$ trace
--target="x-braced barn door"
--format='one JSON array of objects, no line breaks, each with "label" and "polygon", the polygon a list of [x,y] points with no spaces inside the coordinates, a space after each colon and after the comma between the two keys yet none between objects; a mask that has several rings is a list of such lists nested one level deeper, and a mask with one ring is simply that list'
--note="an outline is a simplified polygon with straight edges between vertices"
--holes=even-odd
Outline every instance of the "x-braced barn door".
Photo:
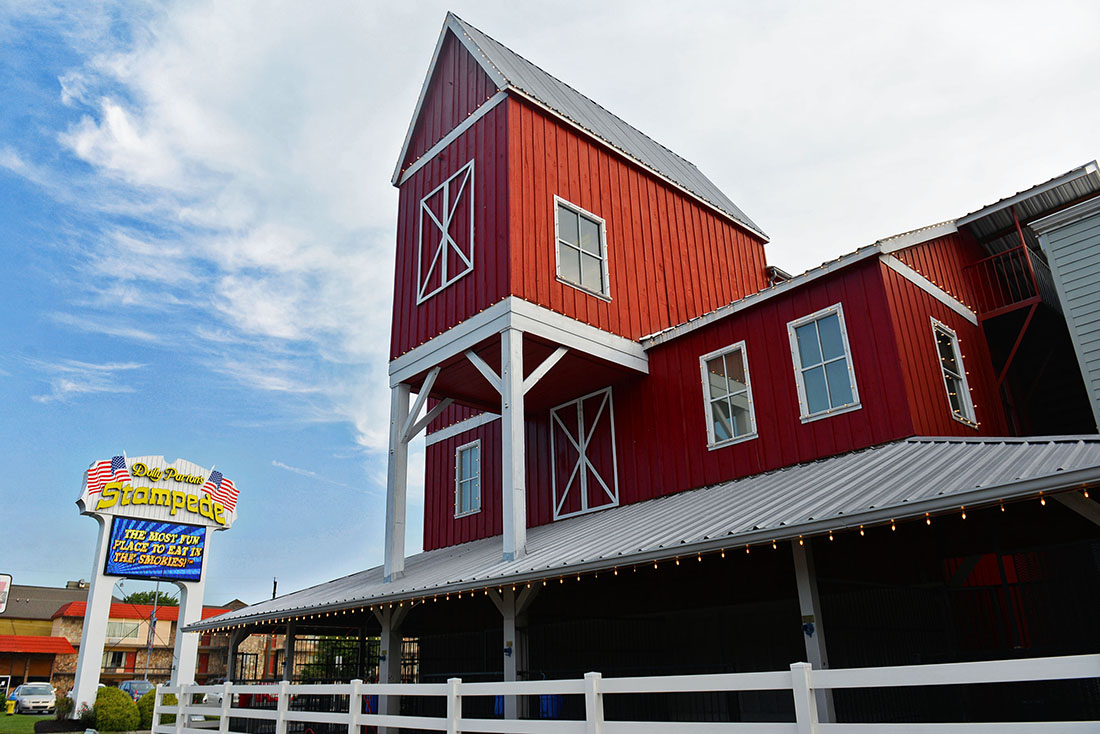
[{"label": "x-braced barn door", "polygon": [[474,264],[474,162],[470,161],[421,200],[418,244],[417,303],[421,303],[473,270]]},{"label": "x-braced barn door", "polygon": [[555,520],[595,510],[619,505],[615,446],[612,389],[608,387],[551,409],[551,422],[552,482]]}]

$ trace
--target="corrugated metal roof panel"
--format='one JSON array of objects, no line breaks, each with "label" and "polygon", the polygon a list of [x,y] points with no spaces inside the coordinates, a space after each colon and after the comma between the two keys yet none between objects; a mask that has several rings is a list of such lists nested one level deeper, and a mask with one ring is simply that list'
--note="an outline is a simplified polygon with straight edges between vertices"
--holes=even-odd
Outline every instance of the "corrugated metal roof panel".
[{"label": "corrugated metal roof panel", "polygon": [[1100,482],[1100,435],[1042,438],[915,438],[532,528],[528,532],[528,554],[517,561],[502,562],[499,536],[408,557],[404,578],[384,584],[381,566],[255,605],[192,626],[196,630],[240,622],[279,618],[308,610],[331,609],[421,597],[429,593],[443,593],[637,563],[752,543],[767,542],[956,509],[961,505],[978,506]]},{"label": "corrugated metal roof panel", "polygon": [[466,22],[452,15],[456,23],[469,40],[479,48],[486,59],[512,87],[551,109],[618,150],[699,197],[766,239],[759,227],[693,164],[650,138],[595,102]]}]

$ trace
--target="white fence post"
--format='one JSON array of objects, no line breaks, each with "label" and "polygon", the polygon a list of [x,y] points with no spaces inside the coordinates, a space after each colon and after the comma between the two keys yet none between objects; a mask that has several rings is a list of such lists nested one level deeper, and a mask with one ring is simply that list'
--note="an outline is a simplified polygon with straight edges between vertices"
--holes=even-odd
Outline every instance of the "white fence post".
[{"label": "white fence post", "polygon": [[279,689],[277,707],[276,734],[286,734],[287,730],[287,720],[286,715],[289,709],[289,682],[284,680],[279,683]]},{"label": "white fence post", "polygon": [[190,687],[187,683],[180,686],[180,692],[177,697],[177,710],[175,726],[177,734],[182,734],[184,727],[184,707],[188,699],[188,692]]},{"label": "white fence post", "polygon": [[459,723],[462,716],[462,704],[460,686],[462,682],[460,678],[451,678],[447,680],[448,685],[447,698],[447,734],[460,734]]},{"label": "white fence post", "polygon": [[597,672],[589,672],[584,675],[585,686],[586,734],[603,734],[604,724],[604,711],[601,685],[602,675]]},{"label": "white fence post", "polygon": [[363,681],[360,679],[353,679],[350,684],[349,703],[349,713],[348,734],[359,734],[359,721],[362,710],[362,685]]},{"label": "white fence post", "polygon": [[812,689],[811,680],[812,666],[808,663],[794,663],[790,666],[791,672],[797,730],[799,734],[817,734],[819,721],[816,698]]},{"label": "white fence post", "polygon": [[230,681],[226,681],[223,685],[221,700],[221,706],[219,724],[219,734],[227,734],[229,731],[229,718],[233,695]]},{"label": "white fence post", "polygon": [[159,710],[161,706],[161,698],[162,694],[161,689],[161,684],[157,684],[155,688],[154,701],[154,706],[151,723],[151,727],[154,732],[159,724]]}]

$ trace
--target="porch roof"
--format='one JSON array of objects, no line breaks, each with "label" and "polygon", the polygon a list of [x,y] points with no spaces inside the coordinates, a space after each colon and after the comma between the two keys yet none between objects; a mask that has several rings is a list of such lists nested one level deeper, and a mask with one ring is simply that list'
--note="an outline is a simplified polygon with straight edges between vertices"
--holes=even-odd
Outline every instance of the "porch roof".
[{"label": "porch roof", "polygon": [[790,540],[852,528],[957,511],[962,505],[973,508],[1100,484],[1100,435],[1026,438],[912,438],[715,485],[584,515],[528,529],[528,554],[514,561],[502,561],[500,536],[417,554],[406,559],[405,576],[385,584],[381,565],[187,626],[188,630],[198,631],[363,607],[565,575],[584,573],[753,544]]}]

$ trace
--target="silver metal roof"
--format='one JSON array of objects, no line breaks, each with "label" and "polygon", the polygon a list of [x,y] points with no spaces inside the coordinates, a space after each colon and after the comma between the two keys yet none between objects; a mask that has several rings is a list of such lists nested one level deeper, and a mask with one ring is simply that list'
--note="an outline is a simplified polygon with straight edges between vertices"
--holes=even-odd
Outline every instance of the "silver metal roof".
[{"label": "silver metal roof", "polygon": [[548,108],[614,148],[703,200],[767,240],[767,237],[758,226],[693,164],[647,136],[581,93],[554,77],[471,25],[452,14],[447,19],[476,47],[475,58],[491,66],[490,75],[536,102]]},{"label": "silver metal roof", "polygon": [[786,540],[848,528],[958,510],[960,506],[975,507],[1100,483],[1100,435],[1041,438],[913,438],[704,488],[688,491],[532,528],[528,532],[528,555],[516,561],[502,562],[500,536],[418,554],[407,559],[404,577],[384,584],[380,566],[225,614],[187,627],[198,630],[428,596],[634,564],[757,543]]}]

